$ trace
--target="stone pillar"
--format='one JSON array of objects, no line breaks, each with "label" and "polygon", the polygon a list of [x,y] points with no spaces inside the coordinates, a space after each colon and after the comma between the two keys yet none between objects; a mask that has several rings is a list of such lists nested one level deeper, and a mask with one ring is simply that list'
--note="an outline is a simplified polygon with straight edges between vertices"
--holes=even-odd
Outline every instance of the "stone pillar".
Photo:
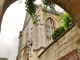
[{"label": "stone pillar", "polygon": [[22,43],[22,31],[20,31],[19,38],[19,44],[17,57],[18,57],[17,60],[20,60],[21,59],[21,55]]},{"label": "stone pillar", "polygon": [[3,18],[2,13],[3,5],[5,0],[0,0],[0,30],[1,28],[2,16]]},{"label": "stone pillar", "polygon": [[33,41],[33,50],[38,48],[37,36],[37,27],[33,25],[33,39],[32,37]]},{"label": "stone pillar", "polygon": [[37,13],[39,15],[38,20],[39,18],[39,25],[37,27],[38,41],[38,48],[45,47],[46,47],[45,42],[45,37],[44,30],[44,26],[43,13],[42,6],[39,6],[39,10],[38,8]]}]

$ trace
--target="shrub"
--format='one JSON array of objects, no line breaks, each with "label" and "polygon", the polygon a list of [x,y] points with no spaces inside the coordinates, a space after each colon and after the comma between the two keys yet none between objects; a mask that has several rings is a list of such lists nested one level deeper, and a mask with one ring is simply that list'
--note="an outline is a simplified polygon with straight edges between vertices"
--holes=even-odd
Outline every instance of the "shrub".
[{"label": "shrub", "polygon": [[60,20],[65,30],[67,30],[69,27],[70,26],[75,22],[73,20],[67,12],[66,12],[62,14],[61,13],[60,18],[62,20]]},{"label": "shrub", "polygon": [[52,39],[54,40],[62,34],[65,30],[63,26],[58,28],[52,33]]}]

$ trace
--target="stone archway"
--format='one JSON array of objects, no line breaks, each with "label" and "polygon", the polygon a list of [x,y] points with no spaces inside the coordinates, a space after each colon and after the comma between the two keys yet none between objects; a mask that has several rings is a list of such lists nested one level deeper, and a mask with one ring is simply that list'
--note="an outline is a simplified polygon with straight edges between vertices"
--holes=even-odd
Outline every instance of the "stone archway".
[{"label": "stone archway", "polygon": [[75,24],[79,26],[80,28],[80,0],[49,0],[52,2],[58,5],[63,8],[63,9],[69,13],[75,22]]},{"label": "stone archway", "polygon": [[[79,25],[80,21],[80,0],[49,0],[52,2],[58,5],[68,12],[74,20],[76,24],[80,27],[80,23]],[[2,18],[4,14],[4,13],[9,6],[14,2],[17,0],[0,0],[0,29],[1,27]]]}]

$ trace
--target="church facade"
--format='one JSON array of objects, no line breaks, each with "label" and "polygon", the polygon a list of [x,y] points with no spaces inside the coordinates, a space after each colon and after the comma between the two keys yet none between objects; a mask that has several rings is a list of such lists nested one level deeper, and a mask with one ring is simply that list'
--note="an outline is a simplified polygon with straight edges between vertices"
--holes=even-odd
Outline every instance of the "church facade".
[{"label": "church facade", "polygon": [[51,37],[52,32],[61,25],[59,21],[60,20],[58,12],[55,12],[55,14],[53,14],[49,11],[48,10],[45,14],[43,7],[41,6],[40,5],[37,9],[36,14],[40,16],[38,17],[39,21],[39,25],[37,26],[34,25],[31,17],[27,12],[26,15],[26,16],[24,24],[23,29],[24,30],[20,31],[19,40],[19,44],[18,51],[17,60],[38,60],[38,57],[45,48],[52,42],[53,42],[52,38]]}]

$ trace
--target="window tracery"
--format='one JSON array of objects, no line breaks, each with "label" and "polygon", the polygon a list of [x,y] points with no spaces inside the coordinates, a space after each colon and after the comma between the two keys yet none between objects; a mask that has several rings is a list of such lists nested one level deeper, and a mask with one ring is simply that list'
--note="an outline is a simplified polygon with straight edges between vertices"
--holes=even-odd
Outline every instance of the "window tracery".
[{"label": "window tracery", "polygon": [[46,20],[45,27],[46,31],[46,35],[47,43],[49,44],[53,41],[51,37],[52,32],[55,30],[55,26],[53,21],[50,17]]}]

